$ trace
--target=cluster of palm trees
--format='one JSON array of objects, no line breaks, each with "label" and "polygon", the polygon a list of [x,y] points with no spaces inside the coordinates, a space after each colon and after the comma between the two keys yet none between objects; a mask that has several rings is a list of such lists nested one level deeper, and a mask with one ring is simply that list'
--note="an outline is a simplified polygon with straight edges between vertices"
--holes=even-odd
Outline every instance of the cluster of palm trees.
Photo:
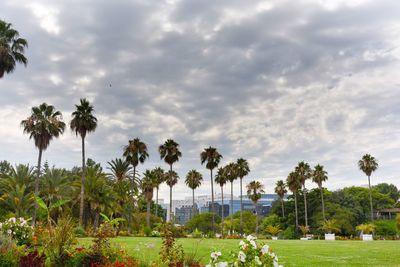
[{"label": "cluster of palm trees", "polygon": [[[322,215],[324,221],[327,221],[325,213],[324,190],[322,186],[323,182],[328,181],[328,174],[322,165],[318,164],[312,169],[308,163],[303,161],[298,163],[294,170],[287,175],[286,183],[282,180],[276,181],[275,191],[281,202],[282,216],[285,217],[284,202],[284,198],[289,189],[293,194],[295,209],[295,225],[297,230],[299,227],[298,214],[297,195],[300,190],[303,190],[304,204],[304,214],[305,219],[304,226],[308,227],[307,198],[307,190],[305,186],[305,182],[310,179],[315,183],[316,183],[320,191]],[[369,154],[365,154],[358,163],[359,168],[366,174],[368,178],[371,220],[371,222],[374,218],[373,215],[372,190],[371,192],[370,177],[372,173],[378,168],[377,160]]]}]

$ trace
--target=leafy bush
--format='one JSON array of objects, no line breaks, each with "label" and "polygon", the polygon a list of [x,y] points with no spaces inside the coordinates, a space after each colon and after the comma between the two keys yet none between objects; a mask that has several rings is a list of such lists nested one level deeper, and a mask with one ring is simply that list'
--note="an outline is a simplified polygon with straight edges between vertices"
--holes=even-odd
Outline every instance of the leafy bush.
[{"label": "leafy bush", "polygon": [[18,266],[19,262],[20,254],[16,245],[9,235],[5,235],[1,233],[0,236],[0,266],[9,267]]},{"label": "leafy bush", "polygon": [[203,233],[199,230],[197,228],[193,231],[192,236],[194,238],[201,238],[203,237]]},{"label": "leafy bush", "polygon": [[76,237],[86,237],[87,235],[87,234],[84,228],[80,226],[79,226],[75,228],[74,232]]},{"label": "leafy bush", "polygon": [[12,237],[17,243],[17,245],[28,245],[31,243],[32,237],[32,228],[28,223],[28,221],[23,218],[17,218],[13,217],[0,224],[0,231]]},{"label": "leafy bush", "polygon": [[368,224],[361,224],[356,227],[356,230],[361,232],[361,234],[370,234],[374,232],[376,228],[376,226],[375,225],[371,223],[366,223]]},{"label": "leafy bush", "polygon": [[400,233],[400,214],[399,212],[396,216],[396,223],[397,229]]},{"label": "leafy bush", "polygon": [[375,234],[379,236],[390,237],[396,236],[397,234],[396,224],[394,220],[378,220],[374,222],[374,223],[376,227]]},{"label": "leafy bush", "polygon": [[332,220],[325,220],[321,225],[320,229],[327,233],[331,234],[332,232],[335,233],[340,232],[340,230],[338,226],[337,221],[334,219],[330,219]]},{"label": "leafy bush", "polygon": [[266,232],[273,236],[277,236],[281,231],[282,233],[282,230],[278,224],[277,226],[271,225],[267,225],[266,229],[265,227],[265,232]]},{"label": "leafy bush", "polygon": [[239,246],[239,252],[231,254],[230,258],[226,261],[220,261],[221,252],[213,251],[210,256],[210,261],[207,267],[217,267],[224,266],[228,267],[239,266],[256,266],[271,267],[275,267],[282,266],[278,264],[278,258],[275,253],[271,251],[268,245],[261,244],[257,244],[255,236],[248,235],[245,240],[240,241]]},{"label": "leafy bush", "polygon": [[19,266],[28,267],[44,267],[45,265],[45,255],[41,254],[36,250],[30,252],[26,255],[21,257],[20,260]]},{"label": "leafy bush", "polygon": [[181,245],[176,244],[174,236],[174,232],[173,234],[172,230],[174,227],[169,223],[167,223],[162,227],[163,239],[162,246],[159,253],[160,254],[161,266],[166,266],[170,267],[179,266],[185,266],[183,265],[184,263],[185,257],[183,249]]},{"label": "leafy bush", "polygon": [[143,231],[146,237],[149,237],[151,235],[152,229],[151,228],[146,226]]}]

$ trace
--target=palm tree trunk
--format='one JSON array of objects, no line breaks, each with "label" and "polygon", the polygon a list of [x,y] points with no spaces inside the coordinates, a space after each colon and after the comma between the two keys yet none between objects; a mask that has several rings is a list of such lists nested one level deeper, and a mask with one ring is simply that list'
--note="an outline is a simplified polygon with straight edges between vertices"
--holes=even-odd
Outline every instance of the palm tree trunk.
[{"label": "palm tree trunk", "polygon": [[[170,206],[169,213],[169,220],[171,224],[173,222],[172,217],[172,186],[170,186],[170,199],[169,208]],[[172,172],[172,165],[171,163],[170,168],[171,174]]]},{"label": "palm tree trunk", "polygon": [[150,227],[150,204],[151,204],[149,200],[147,202],[147,208],[146,223],[147,227]]},{"label": "palm tree trunk", "polygon": [[242,237],[243,235],[243,213],[242,215],[243,211],[243,206],[242,197],[243,199],[242,190],[242,178],[244,177],[240,177],[240,233]]},{"label": "palm tree trunk", "polygon": [[81,140],[82,142],[82,168],[81,185],[80,200],[80,204],[79,223],[81,227],[83,224],[84,205],[84,189],[85,173],[86,169],[85,162],[85,144],[84,139],[86,139],[82,136]]},{"label": "palm tree trunk", "polygon": [[99,211],[95,211],[94,224],[94,228],[97,229],[99,225]]},{"label": "palm tree trunk", "polygon": [[230,233],[232,236],[233,232],[233,180],[231,183],[231,204],[230,202],[231,206],[230,208],[231,210],[230,212],[231,220]]},{"label": "palm tree trunk", "polygon": [[[40,148],[39,147],[39,152],[37,170],[35,182],[35,191],[34,193],[36,198],[38,196],[39,192],[39,182],[41,166],[42,153],[42,149]],[[38,204],[35,198],[33,214],[32,219],[32,225],[34,228],[36,220],[36,216]]]},{"label": "palm tree trunk", "polygon": [[211,195],[212,199],[211,203],[212,217],[212,231],[214,235],[215,233],[215,214],[214,203],[214,199],[213,182],[213,178],[212,169],[210,169],[211,181],[211,189],[212,197]]},{"label": "palm tree trunk", "polygon": [[256,227],[255,232],[257,238],[258,236],[258,219],[257,206],[257,202],[254,202],[254,206],[256,218]]},{"label": "palm tree trunk", "polygon": [[371,221],[375,220],[374,219],[373,214],[373,207],[372,198],[372,194],[370,180],[370,175],[368,175],[368,179],[369,191],[370,209],[371,213]]},{"label": "palm tree trunk", "polygon": [[295,220],[296,232],[297,232],[299,224],[298,223],[298,215],[297,200],[297,194],[298,193],[294,192],[295,208]]},{"label": "palm tree trunk", "polygon": [[128,218],[128,233],[131,234],[132,232],[132,219],[131,219],[134,207],[134,186],[136,174],[136,167],[137,166],[133,165],[133,176],[131,180],[131,188],[132,200],[131,205],[129,205],[128,213],[129,211]]},{"label": "palm tree trunk", "polygon": [[285,217],[284,204],[283,198],[281,198],[281,205],[282,213],[283,219]]},{"label": "palm tree trunk", "polygon": [[221,186],[221,191],[222,203],[222,207],[221,222],[221,235],[223,239],[224,236],[224,203],[223,190],[223,186]]},{"label": "palm tree trunk", "polygon": [[159,188],[157,185],[156,190],[156,203],[155,212],[155,216],[158,217],[158,192]]},{"label": "palm tree trunk", "polygon": [[321,199],[322,204],[322,208],[323,220],[326,221],[325,212],[324,202],[323,191],[322,185],[319,185],[320,189]]},{"label": "palm tree trunk", "polygon": [[308,226],[308,220],[307,209],[307,205],[306,190],[305,185],[303,185],[303,191],[304,201],[305,217],[305,226]]},{"label": "palm tree trunk", "polygon": [[0,78],[3,78],[5,70],[3,69],[5,68],[0,67]]},{"label": "palm tree trunk", "polygon": [[195,198],[194,189],[192,189],[192,215],[191,217],[192,219],[195,214]]}]

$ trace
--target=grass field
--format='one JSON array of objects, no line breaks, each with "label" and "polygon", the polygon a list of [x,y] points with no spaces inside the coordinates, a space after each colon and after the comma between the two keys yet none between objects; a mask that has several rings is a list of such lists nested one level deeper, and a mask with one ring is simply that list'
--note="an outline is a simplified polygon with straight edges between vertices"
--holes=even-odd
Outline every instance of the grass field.
[{"label": "grass field", "polygon": [[[269,240],[265,241],[279,257],[279,263],[287,267],[292,266],[400,266],[400,241],[375,241],[371,242],[353,241],[317,241],[283,240],[273,241]],[[208,262],[210,253],[213,249],[221,251],[223,255],[228,253],[233,250],[237,250],[239,240],[198,239],[180,239],[178,242],[184,247],[185,253],[195,253],[204,263]],[[112,239],[112,242],[122,246],[133,256],[146,262],[150,262],[157,259],[161,242],[161,238],[129,237],[120,237]],[[87,238],[82,238],[79,243],[86,246],[90,243],[91,239]]]}]

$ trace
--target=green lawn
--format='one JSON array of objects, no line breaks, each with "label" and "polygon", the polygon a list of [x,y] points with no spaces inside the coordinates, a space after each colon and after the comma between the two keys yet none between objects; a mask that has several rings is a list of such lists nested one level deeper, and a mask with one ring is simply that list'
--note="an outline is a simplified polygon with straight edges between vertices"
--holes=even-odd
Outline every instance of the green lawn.
[{"label": "green lawn", "polygon": [[[287,267],[292,266],[400,266],[400,241],[375,241],[371,242],[353,241],[317,241],[283,240],[273,241],[269,240],[264,242],[269,244],[273,251],[278,255],[280,263]],[[129,237],[119,237],[112,239],[112,242],[123,247],[133,256],[146,262],[150,262],[157,259],[159,249],[161,242],[161,238]],[[198,239],[181,239],[178,241],[184,248],[186,253],[194,253],[201,258],[204,263],[208,262],[210,253],[213,249],[218,250],[225,254],[237,249],[239,240]],[[87,238],[80,239],[80,244],[85,245],[89,245],[91,239]]]}]

